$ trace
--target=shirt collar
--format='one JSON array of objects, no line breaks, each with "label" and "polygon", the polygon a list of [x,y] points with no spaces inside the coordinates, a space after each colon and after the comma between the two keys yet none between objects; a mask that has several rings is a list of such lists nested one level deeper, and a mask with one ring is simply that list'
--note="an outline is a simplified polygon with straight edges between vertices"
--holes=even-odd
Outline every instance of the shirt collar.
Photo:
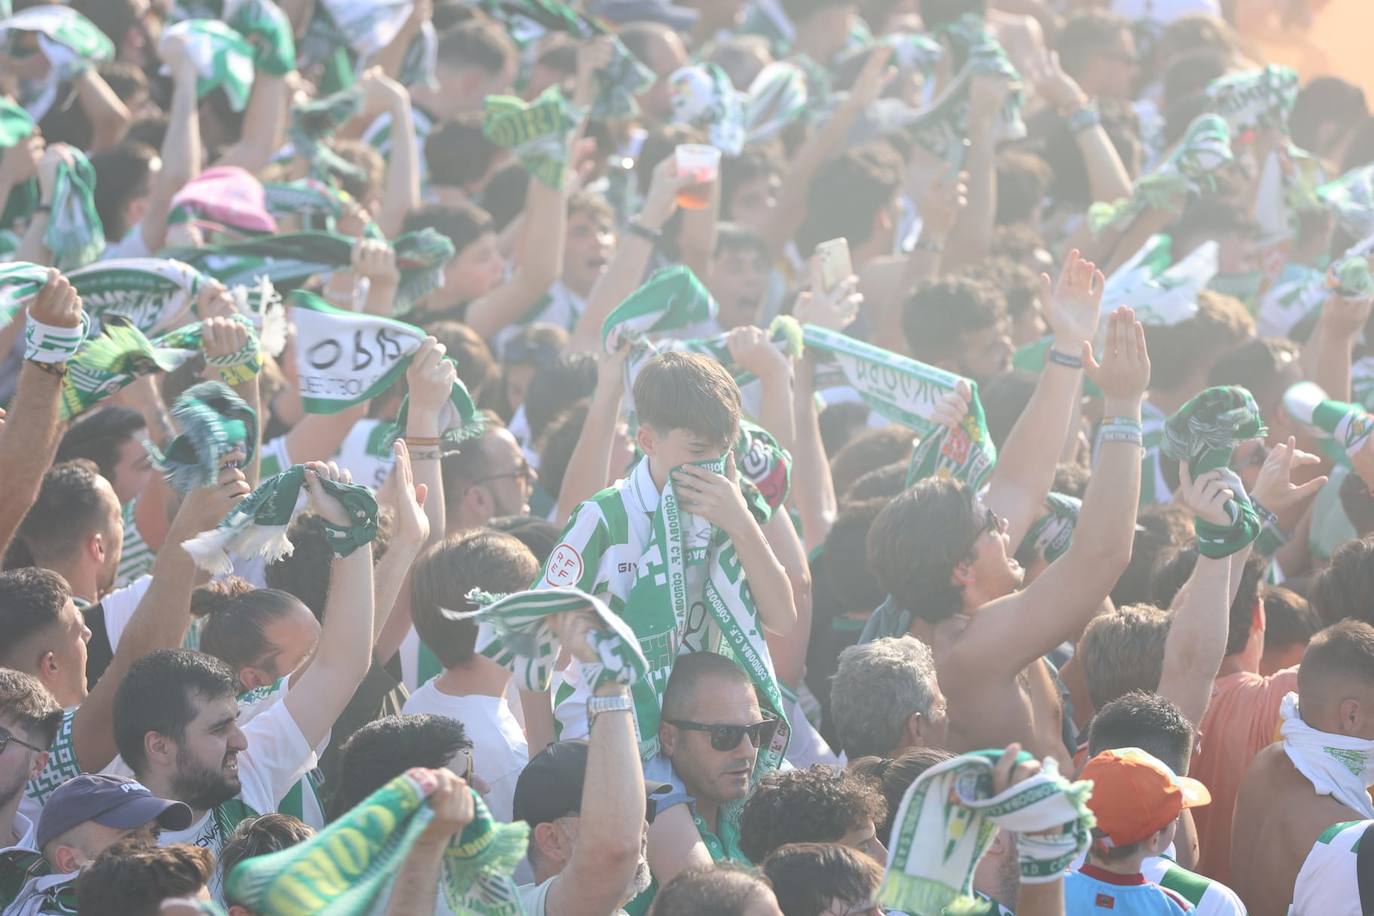
[{"label": "shirt collar", "polygon": [[1132,886],[1143,885],[1147,883],[1142,873],[1131,875],[1119,874],[1089,863],[1084,863],[1080,870],[1084,875],[1105,883],[1121,886]]},{"label": "shirt collar", "polygon": [[17,842],[11,849],[21,849],[38,851],[36,840],[36,831],[34,822],[22,814],[16,811],[13,823],[13,829],[19,838]]},{"label": "shirt collar", "polygon": [[630,475],[629,485],[637,501],[644,512],[651,515],[657,512],[661,498],[661,492],[654,482],[649,469],[649,458],[646,454],[638,461]]}]

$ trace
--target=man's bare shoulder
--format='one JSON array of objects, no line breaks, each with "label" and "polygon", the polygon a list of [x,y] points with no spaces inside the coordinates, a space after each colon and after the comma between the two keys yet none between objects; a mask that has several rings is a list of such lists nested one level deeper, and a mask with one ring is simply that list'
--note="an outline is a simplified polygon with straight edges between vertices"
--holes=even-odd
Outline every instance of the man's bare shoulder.
[{"label": "man's bare shoulder", "polygon": [[1245,815],[1243,809],[1252,806],[1277,814],[1287,828],[1300,833],[1314,831],[1319,832],[1332,824],[1357,818],[1358,814],[1331,796],[1316,794],[1310,781],[1298,771],[1280,743],[1274,743],[1257,753],[1242,782],[1237,799],[1237,819]]}]

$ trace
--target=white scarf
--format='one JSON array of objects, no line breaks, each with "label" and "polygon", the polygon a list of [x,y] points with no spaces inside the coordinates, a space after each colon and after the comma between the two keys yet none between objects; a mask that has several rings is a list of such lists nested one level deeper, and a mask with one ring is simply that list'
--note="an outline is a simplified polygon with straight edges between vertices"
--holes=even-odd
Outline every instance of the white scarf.
[{"label": "white scarf", "polygon": [[1374,818],[1374,805],[1367,788],[1374,784],[1374,740],[1361,739],[1318,731],[1303,721],[1299,713],[1297,693],[1289,693],[1281,703],[1283,748],[1293,764],[1312,784],[1318,795],[1329,795],[1356,812],[1363,818]]}]

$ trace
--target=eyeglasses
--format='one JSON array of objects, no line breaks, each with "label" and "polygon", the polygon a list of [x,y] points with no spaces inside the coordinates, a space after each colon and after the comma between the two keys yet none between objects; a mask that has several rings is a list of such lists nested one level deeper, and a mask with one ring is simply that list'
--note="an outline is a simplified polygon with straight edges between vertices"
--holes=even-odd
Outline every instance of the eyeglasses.
[{"label": "eyeglasses", "polygon": [[15,736],[6,729],[0,728],[0,752],[2,754],[11,741],[23,747],[33,751],[41,753],[49,749],[37,746]]},{"label": "eyeglasses", "polygon": [[474,480],[469,486],[476,486],[494,480],[511,478],[532,484],[536,478],[535,472],[526,459],[522,457],[514,471],[482,476]]},{"label": "eyeglasses", "polygon": [[724,752],[736,749],[743,738],[747,735],[753,747],[758,748],[765,742],[771,740],[778,723],[776,719],[766,719],[760,722],[749,725],[706,724],[685,720],[667,720],[670,725],[690,731],[706,732],[710,734],[710,743],[713,750]]}]

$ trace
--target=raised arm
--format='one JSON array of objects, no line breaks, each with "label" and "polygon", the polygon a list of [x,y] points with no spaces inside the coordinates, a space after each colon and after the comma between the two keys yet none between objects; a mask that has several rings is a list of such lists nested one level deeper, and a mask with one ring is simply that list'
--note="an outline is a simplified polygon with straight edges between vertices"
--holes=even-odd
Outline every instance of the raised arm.
[{"label": "raised arm", "polygon": [[[445,358],[446,348],[433,337],[427,337],[413,357],[406,374],[410,401],[404,433],[415,483],[424,487],[427,494],[423,504],[428,526],[425,543],[442,538],[447,530],[441,464],[443,431],[440,427],[444,406],[448,401],[457,376],[455,364]],[[385,614],[389,609],[379,604],[379,614]]]},{"label": "raised arm", "polygon": [[673,472],[673,480],[685,511],[705,519],[726,533],[735,550],[755,601],[758,616],[765,629],[777,635],[787,635],[796,624],[797,614],[787,573],[773,552],[758,523],[747,508],[740,489],[732,452],[726,451],[726,475],[717,474],[692,464],[682,465]]},{"label": "raised arm", "polygon": [[645,201],[639,213],[631,222],[630,230],[622,235],[612,259],[590,293],[586,306],[575,327],[568,345],[569,352],[599,352],[601,345],[601,328],[607,316],[642,283],[648,265],[664,226],[676,211],[676,194],[680,186],[688,183],[677,177],[674,157],[668,156],[655,167]]},{"label": "raised arm", "polygon": [[[1167,637],[1158,693],[1176,703],[1195,727],[1199,727],[1209,702],[1213,683],[1226,649],[1229,619],[1229,585],[1233,557],[1215,559],[1199,555],[1194,570],[1187,583],[1187,594],[1174,607]],[[1199,518],[1216,525],[1225,525],[1229,522],[1224,504],[1236,495],[1227,480],[1235,476],[1220,469],[1206,473],[1192,480],[1184,463],[1180,468],[1182,502]],[[1248,545],[1235,556],[1250,554]]]},{"label": "raised arm", "polygon": [[795,442],[792,408],[792,366],[790,357],[778,349],[763,329],[751,326],[734,328],[727,336],[727,346],[732,358],[740,368],[758,377],[762,392],[760,415],[753,419],[776,438],[780,446],[790,452]]},{"label": "raised arm", "polygon": [[[0,430],[0,468],[4,468],[4,486],[0,488],[0,553],[7,549],[19,525],[36,500],[44,475],[55,453],[59,437],[58,413],[65,364],[43,363],[25,359],[20,370],[17,391]],[[80,327],[83,311],[81,299],[67,279],[55,269],[50,269],[47,281],[28,306],[28,318],[52,326],[75,329]],[[16,323],[26,320],[22,312],[15,319]]]},{"label": "raised arm", "polygon": [[987,253],[995,223],[997,199],[996,152],[997,145],[996,132],[999,116],[1013,85],[1003,76],[981,75],[972,77],[970,92],[970,112],[968,118],[969,147],[965,168],[967,172],[967,203],[951,231],[943,261],[946,268],[980,259]]},{"label": "raised arm", "polygon": [[255,74],[252,92],[244,113],[242,134],[239,140],[224,150],[215,166],[239,166],[256,175],[270,164],[273,156],[284,142],[286,114],[290,95],[290,90],[285,76],[277,76],[258,69]]},{"label": "raised arm", "polygon": [[198,112],[197,83],[198,75],[194,64],[187,53],[182,39],[165,41],[161,49],[162,58],[172,72],[173,88],[167,127],[161,150],[161,167],[150,191],[146,213],[139,227],[144,247],[154,253],[165,246],[167,223],[173,197],[187,183],[200,174],[202,153]]},{"label": "raised arm", "polygon": [[1351,401],[1351,375],[1353,350],[1359,336],[1369,318],[1374,298],[1349,299],[1334,292],[1324,302],[1314,331],[1302,350],[1301,359],[1305,377],[1321,386],[1332,400]]},{"label": "raised arm", "polygon": [[180,646],[190,622],[190,597],[199,574],[193,561],[181,544],[218,524],[250,490],[241,469],[225,467],[214,485],[192,491],[185,497],[153,565],[151,583],[123,632],[110,664],[78,709],[73,724],[73,743],[78,762],[84,772],[96,772],[108,764],[117,753],[113,731],[112,717],[115,694],[122,679],[134,662],[155,650]]},{"label": "raised arm", "polygon": [[[1068,553],[1049,565],[1027,588],[992,602],[971,617],[962,637],[951,650],[946,672],[977,679],[1014,677],[1025,666],[1067,640],[1074,640],[1095,614],[1129,562],[1134,535],[1141,472],[1140,406],[1151,370],[1142,327],[1130,309],[1121,308],[1110,317],[1101,366],[1093,357],[1091,343],[1082,341],[1081,352],[1088,375],[1105,394],[1105,416],[1117,420],[1122,441],[1103,441]],[[1134,436],[1125,431],[1134,423]]]},{"label": "raised arm", "polygon": [[[1032,61],[1027,76],[1042,99],[1061,113],[1075,130],[1074,139],[1086,167],[1093,202],[1110,202],[1131,195],[1132,185],[1128,171],[1098,118],[1089,116],[1095,113],[1095,101],[1086,94],[1075,80],[1063,71],[1057,53],[1043,49]],[[1075,114],[1081,120],[1076,123]]]},{"label": "raised arm", "polygon": [[1007,519],[1010,544],[1018,544],[1040,515],[1045,498],[1051,487],[1065,438],[1077,410],[1082,370],[1068,363],[1082,362],[1078,357],[1083,341],[1092,341],[1096,333],[1104,278],[1091,262],[1083,260],[1075,249],[1068,254],[1053,290],[1048,276],[1043,274],[1041,295],[1054,336],[1051,353],[1029,402],[1006,439],[990,482],[986,502],[991,509]]},{"label": "raised arm", "polygon": [[629,345],[624,345],[613,355],[602,354],[597,361],[597,381],[583,426],[565,471],[559,491],[556,524],[564,525],[578,504],[589,498],[607,485],[611,472],[610,463],[616,426],[619,421],[624,389],[624,364],[629,352]]},{"label": "raised arm", "polygon": [[427,799],[434,813],[433,818],[416,839],[397,873],[387,905],[386,916],[403,916],[432,911],[438,898],[444,857],[451,844],[474,819],[475,807],[472,792],[463,779],[445,768],[430,771],[430,776],[439,781],[439,786]]},{"label": "raised arm", "polygon": [[124,137],[132,120],[130,111],[93,66],[85,70],[72,81],[80,105],[92,125],[92,133],[91,152],[102,152],[118,144]]},{"label": "raised arm", "polygon": [[433,10],[433,0],[418,0],[413,5],[411,14],[391,42],[386,46],[379,50],[370,58],[369,63],[379,68],[389,77],[396,80],[400,79],[405,60],[412,42],[419,36],[424,26],[432,20]]},{"label": "raised arm", "polygon": [[[316,747],[324,740],[367,672],[371,662],[371,640],[357,636],[373,632],[374,595],[373,584],[372,547],[370,543],[356,549],[346,557],[335,557],[331,563],[330,583],[318,646],[313,661],[298,683],[289,690],[283,700],[309,746]],[[325,493],[319,481],[322,477],[347,482],[349,477],[332,463],[312,462],[306,465],[306,482],[310,492],[311,509],[328,522],[346,527],[352,522],[337,499]]]},{"label": "raised arm", "polygon": [[231,356],[244,350],[254,338],[250,327],[239,320],[228,317],[236,314],[235,307],[224,286],[216,281],[212,281],[202,288],[200,312],[202,316],[203,348],[207,361],[207,376],[223,382],[241,398],[259,419],[253,428],[252,458],[244,469],[250,487],[255,487],[259,481],[262,431],[259,374],[247,364],[222,372],[209,363],[210,358]]},{"label": "raised arm", "polygon": [[[385,554],[376,565],[374,587],[374,617],[372,641],[375,647],[397,605],[413,563],[431,537],[430,522],[425,513],[425,506],[429,500],[428,489],[424,483],[415,484],[412,469],[412,458],[405,441],[399,440],[393,444],[394,465],[391,475],[378,498],[393,512],[394,529]],[[429,459],[427,463],[438,465],[437,460]]]},{"label": "raised arm", "polygon": [[[578,828],[579,832],[572,856],[549,890],[546,912],[560,916],[604,916],[622,906],[639,862],[645,821],[646,797],[633,710],[602,712],[591,719],[588,754]],[[559,642],[581,662],[595,662],[597,657],[582,633],[563,625]],[[608,683],[595,689],[594,696],[629,699],[628,688]]]},{"label": "raised arm", "polygon": [[420,205],[420,151],[414,127],[412,104],[409,93],[400,83],[384,74],[380,68],[372,68],[362,78],[364,112],[384,112],[390,115],[392,144],[386,166],[386,175],[381,204],[381,212],[374,215],[384,234],[391,238],[400,232],[405,215]]}]

